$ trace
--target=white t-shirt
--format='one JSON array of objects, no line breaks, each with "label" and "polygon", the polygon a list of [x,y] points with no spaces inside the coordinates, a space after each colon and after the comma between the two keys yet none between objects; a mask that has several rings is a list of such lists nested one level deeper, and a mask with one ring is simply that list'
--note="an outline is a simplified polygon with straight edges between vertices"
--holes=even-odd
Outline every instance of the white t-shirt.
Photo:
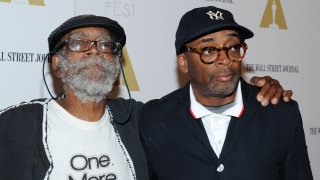
[{"label": "white t-shirt", "polygon": [[90,122],[79,119],[69,113],[59,105],[56,101],[53,100],[48,103],[47,122],[47,154],[53,166],[51,173],[47,173],[48,179],[59,180],[127,180],[131,180],[135,179],[135,173],[132,161],[127,151],[121,141],[120,137],[115,131],[113,126],[110,121],[110,117],[107,110],[103,117],[98,122]]}]

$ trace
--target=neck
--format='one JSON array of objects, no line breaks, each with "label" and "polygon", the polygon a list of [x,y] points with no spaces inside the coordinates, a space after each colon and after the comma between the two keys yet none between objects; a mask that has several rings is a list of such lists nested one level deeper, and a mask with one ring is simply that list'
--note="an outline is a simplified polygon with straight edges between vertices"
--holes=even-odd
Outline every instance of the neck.
[{"label": "neck", "polygon": [[230,96],[226,97],[205,97],[197,96],[195,93],[195,96],[198,102],[203,105],[207,106],[216,107],[221,106],[232,103],[233,101],[234,103],[235,97],[235,93]]},{"label": "neck", "polygon": [[71,89],[67,88],[65,89],[66,93],[66,97],[62,99],[57,100],[57,103],[61,106],[67,111],[74,116],[80,119],[91,122],[97,121],[101,119],[105,112],[106,101],[105,99],[98,103],[94,102],[83,102],[76,97]]}]

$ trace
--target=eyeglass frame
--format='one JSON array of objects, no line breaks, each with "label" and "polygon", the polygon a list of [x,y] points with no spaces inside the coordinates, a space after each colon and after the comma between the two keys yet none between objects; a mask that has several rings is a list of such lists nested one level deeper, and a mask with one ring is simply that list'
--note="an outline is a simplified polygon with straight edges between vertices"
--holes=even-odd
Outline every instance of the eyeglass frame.
[{"label": "eyeglass frame", "polygon": [[[99,51],[99,52],[104,53],[110,54],[110,53],[114,55],[115,54],[119,51],[120,51],[121,47],[121,43],[115,41],[103,40],[92,40],[73,38],[67,38],[69,39],[65,39],[61,45],[61,46],[65,45],[68,49],[69,50],[73,52],[83,52],[87,51],[91,49],[93,44],[95,44],[95,45]],[[82,50],[80,51],[71,49],[68,42],[70,41],[70,39],[76,40],[80,40],[86,42],[86,43],[89,42],[90,44],[86,50]],[[115,43],[116,47],[115,51],[109,52],[105,52],[101,51],[98,45],[98,43],[102,43],[100,42],[110,42]]]},{"label": "eyeglass frame", "polygon": [[[201,48],[202,49],[192,47],[187,45],[184,46],[184,52],[189,52],[199,54],[200,59],[203,64],[212,64],[216,62],[216,60],[219,56],[220,51],[225,51],[225,52],[227,56],[231,61],[236,60],[240,62],[242,61],[245,55],[248,48],[248,46],[245,42],[241,42],[241,43],[234,45],[233,45],[229,47],[220,47],[220,48],[212,46],[209,46]],[[206,48],[210,48],[208,47],[215,48],[216,48],[216,51],[218,51],[217,56],[214,60],[207,62],[203,60],[202,56],[204,51],[203,49]],[[239,59],[230,59],[229,54],[228,52],[235,46],[236,46],[239,45],[244,49],[244,52],[241,58]]]}]

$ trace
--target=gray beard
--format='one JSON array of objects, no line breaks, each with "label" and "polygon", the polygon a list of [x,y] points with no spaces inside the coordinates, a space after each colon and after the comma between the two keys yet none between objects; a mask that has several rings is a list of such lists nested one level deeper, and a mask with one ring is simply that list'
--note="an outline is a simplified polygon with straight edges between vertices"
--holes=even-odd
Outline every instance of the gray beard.
[{"label": "gray beard", "polygon": [[[230,96],[231,95],[235,92],[238,84],[239,83],[240,75],[239,73],[232,70],[227,70],[229,71],[233,71],[231,72],[235,75],[231,82],[221,87],[219,84],[215,84],[212,79],[213,79],[216,73],[219,73],[217,72],[211,74],[208,80],[208,86],[204,89],[202,89],[203,93],[207,95],[205,96],[212,97],[221,97],[221,98]],[[218,70],[221,71],[228,71],[226,70]]]},{"label": "gray beard", "polygon": [[[120,72],[120,64],[119,57],[115,55],[114,60],[110,61],[101,57],[91,57],[84,59],[78,59],[73,61],[76,63],[71,63],[67,60],[66,56],[63,52],[59,57],[61,58],[60,63],[58,68],[60,68],[62,73],[61,79],[63,84],[68,86],[73,90],[76,97],[84,103],[89,102],[94,102],[98,103],[102,101],[112,89],[114,83]],[[100,68],[91,68],[96,66]]]}]

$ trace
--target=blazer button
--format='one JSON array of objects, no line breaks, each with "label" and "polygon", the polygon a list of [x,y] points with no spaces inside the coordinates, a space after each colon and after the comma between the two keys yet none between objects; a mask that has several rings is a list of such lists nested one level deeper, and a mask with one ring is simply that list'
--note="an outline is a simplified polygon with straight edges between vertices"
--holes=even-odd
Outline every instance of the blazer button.
[{"label": "blazer button", "polygon": [[222,164],[221,163],[217,169],[218,172],[222,172],[224,169],[224,165]]}]

